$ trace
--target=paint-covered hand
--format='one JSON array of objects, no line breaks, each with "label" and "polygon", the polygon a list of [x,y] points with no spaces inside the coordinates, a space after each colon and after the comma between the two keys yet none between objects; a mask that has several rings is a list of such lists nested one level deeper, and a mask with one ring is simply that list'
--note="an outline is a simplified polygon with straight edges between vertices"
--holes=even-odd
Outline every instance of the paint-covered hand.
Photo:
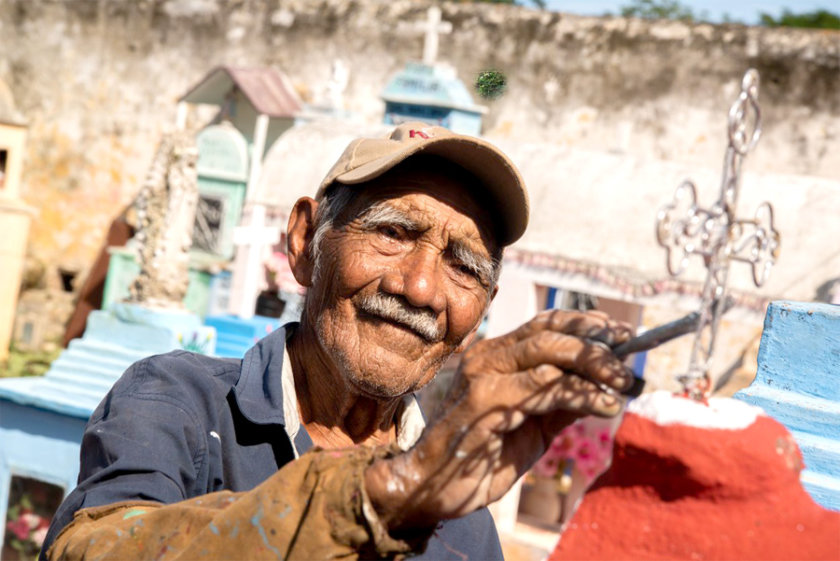
[{"label": "paint-covered hand", "polygon": [[633,385],[633,373],[608,349],[629,339],[633,333],[630,325],[609,319],[604,313],[553,310],[542,314],[507,335],[477,343],[466,351],[449,394],[417,444],[408,452],[373,464],[366,470],[365,483],[370,497],[381,516],[392,530],[433,524],[440,519],[463,516],[500,498],[542,454],[558,431],[585,415],[614,416],[620,412],[625,400],[618,394]]}]

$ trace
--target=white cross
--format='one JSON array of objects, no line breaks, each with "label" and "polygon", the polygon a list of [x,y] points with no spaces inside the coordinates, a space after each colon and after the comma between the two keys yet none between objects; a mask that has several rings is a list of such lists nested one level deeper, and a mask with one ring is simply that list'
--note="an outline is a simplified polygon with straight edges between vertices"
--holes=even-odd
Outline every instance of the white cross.
[{"label": "white cross", "polygon": [[244,319],[248,319],[254,316],[256,302],[260,289],[261,277],[264,273],[263,261],[265,248],[275,245],[280,240],[280,229],[276,227],[265,226],[266,208],[260,204],[254,204],[251,209],[251,219],[249,225],[242,225],[234,229],[233,242],[237,247],[231,290],[230,312]]},{"label": "white cross", "polygon": [[434,65],[437,59],[440,33],[447,34],[452,32],[452,23],[447,21],[442,21],[442,14],[441,9],[437,6],[432,6],[428,9],[426,22],[418,22],[410,26],[411,29],[425,32],[423,56],[423,64],[430,66]]}]

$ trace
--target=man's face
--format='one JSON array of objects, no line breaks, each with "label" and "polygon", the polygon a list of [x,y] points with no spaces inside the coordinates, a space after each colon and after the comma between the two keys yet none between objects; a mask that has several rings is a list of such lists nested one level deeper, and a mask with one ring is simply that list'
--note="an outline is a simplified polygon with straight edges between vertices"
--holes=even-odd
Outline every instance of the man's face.
[{"label": "man's face", "polygon": [[316,271],[307,299],[306,312],[311,325],[315,325],[319,341],[347,382],[364,395],[381,398],[391,398],[416,390],[430,381],[445,359],[474,333],[488,305],[493,291],[492,270],[493,241],[487,213],[477,205],[461,181],[432,171],[402,171],[398,168],[360,189],[344,215],[351,219],[340,217],[336,227],[325,234],[318,254]]}]

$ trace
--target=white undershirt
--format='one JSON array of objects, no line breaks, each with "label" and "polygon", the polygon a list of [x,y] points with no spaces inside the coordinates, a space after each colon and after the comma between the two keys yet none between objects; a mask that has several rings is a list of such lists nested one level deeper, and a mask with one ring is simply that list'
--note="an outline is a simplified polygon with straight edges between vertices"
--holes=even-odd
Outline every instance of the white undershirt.
[{"label": "white undershirt", "polygon": [[[283,395],[283,410],[285,422],[285,429],[289,437],[296,458],[300,456],[295,443],[295,438],[301,429],[301,424],[296,393],[292,364],[287,345],[284,350],[281,380]],[[425,427],[425,422],[418,403],[413,394],[408,394],[402,397],[403,402],[397,411],[396,436],[396,443],[401,450],[406,451],[416,443]]]}]

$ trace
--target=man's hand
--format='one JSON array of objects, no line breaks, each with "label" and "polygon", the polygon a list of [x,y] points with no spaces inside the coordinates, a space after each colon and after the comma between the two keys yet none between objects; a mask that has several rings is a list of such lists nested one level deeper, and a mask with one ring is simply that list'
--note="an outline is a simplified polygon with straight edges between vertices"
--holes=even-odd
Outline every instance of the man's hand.
[{"label": "man's hand", "polygon": [[366,489],[377,511],[391,530],[432,525],[442,519],[465,515],[500,498],[543,453],[558,431],[585,415],[614,416],[621,411],[623,400],[618,393],[632,386],[633,374],[608,348],[628,340],[633,332],[627,324],[611,320],[599,311],[586,313],[552,310],[541,314],[511,333],[498,338],[479,342],[466,351],[449,394],[417,444],[409,452],[372,464],[365,473]]}]

